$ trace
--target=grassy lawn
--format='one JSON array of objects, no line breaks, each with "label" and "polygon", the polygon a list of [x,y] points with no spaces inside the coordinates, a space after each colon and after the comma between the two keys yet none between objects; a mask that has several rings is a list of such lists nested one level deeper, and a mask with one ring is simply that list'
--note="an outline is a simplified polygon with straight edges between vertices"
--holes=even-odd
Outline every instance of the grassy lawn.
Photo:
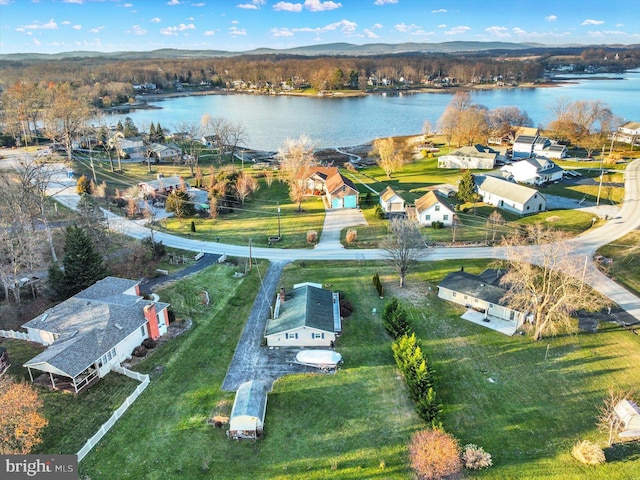
[{"label": "grassy lawn", "polygon": [[610,244],[604,246],[599,249],[597,253],[614,260],[611,264],[606,266],[608,275],[631,291],[640,297],[640,276],[638,273],[640,269],[640,232],[634,231]]},{"label": "grassy lawn", "polygon": [[189,236],[194,239],[211,241],[219,239],[220,242],[239,245],[247,245],[250,238],[254,246],[268,247],[268,236],[278,236],[278,204],[281,210],[280,221],[281,240],[275,245],[279,248],[297,248],[312,247],[306,242],[307,231],[314,230],[320,235],[323,227],[325,211],[322,199],[315,197],[307,198],[302,204],[302,212],[298,212],[298,206],[289,199],[286,185],[276,181],[269,187],[262,183],[260,189],[245,203],[245,207],[228,214],[221,214],[216,219],[204,218],[193,219],[197,232],[191,233],[191,218],[183,219],[170,218],[161,222],[161,227],[171,232]]},{"label": "grassy lawn", "polygon": [[[191,317],[195,323],[192,329],[161,347],[140,365],[140,370],[152,374],[152,383],[141,397],[81,465],[81,471],[93,479],[110,478],[116,470],[119,479],[190,478],[277,478],[281,479],[374,478],[407,479],[411,475],[406,463],[406,445],[411,434],[420,425],[394,367],[389,341],[377,317],[370,317],[371,308],[381,308],[383,303],[369,283],[378,266],[350,263],[331,265],[321,262],[291,266],[284,274],[285,285],[302,280],[321,281],[345,292],[358,309],[346,322],[345,333],[338,343],[346,364],[336,375],[305,374],[287,377],[277,382],[269,398],[266,420],[266,438],[257,442],[234,442],[227,439],[223,429],[216,429],[205,422],[212,414],[229,414],[234,394],[220,391],[221,385],[259,282],[257,271],[242,279],[233,278],[234,267],[214,266],[160,293],[162,300],[171,302],[179,317]],[[212,293],[216,303],[207,309],[196,301],[197,292],[206,288]],[[157,374],[160,365],[165,368],[162,374]]]},{"label": "grassy lawn", "polygon": [[[42,431],[42,443],[36,446],[32,453],[56,453],[75,454],[112,414],[136,388],[138,382],[116,373],[111,373],[88,389],[75,396],[69,393],[38,387],[39,395],[44,403],[44,414],[49,423]],[[42,351],[42,346],[33,343],[15,340],[4,340],[3,344],[8,350],[12,363],[9,371],[14,377],[29,380],[27,369],[22,367],[24,363]]]},{"label": "grassy lawn", "polygon": [[[609,463],[598,468],[585,468],[570,456],[570,449],[578,440],[589,439],[603,446],[607,436],[595,430],[596,409],[610,387],[630,391],[640,382],[640,345],[637,337],[612,325],[602,325],[598,333],[564,336],[535,343],[525,336],[509,337],[458,319],[462,310],[437,298],[435,286],[447,273],[464,266],[466,271],[480,272],[488,262],[469,260],[423,263],[407,277],[407,287],[398,290],[396,278],[383,263],[341,262],[297,262],[285,268],[282,283],[287,286],[300,281],[318,281],[344,293],[356,309],[347,320],[337,346],[346,363],[335,375],[304,374],[288,376],[276,382],[268,400],[265,438],[257,442],[230,442],[222,430],[206,424],[212,415],[229,415],[234,394],[219,390],[260,281],[258,273],[267,271],[264,261],[246,277],[233,279],[234,266],[217,265],[161,291],[161,300],[170,302],[180,319],[192,318],[193,328],[159,347],[136,368],[152,376],[151,385],[81,465],[81,473],[95,480],[104,478],[135,479],[209,478],[346,479],[374,478],[409,479],[414,477],[407,465],[406,447],[412,432],[423,427],[407,398],[406,390],[394,367],[390,344],[378,313],[394,294],[409,306],[416,330],[440,378],[437,391],[444,406],[443,427],[463,443],[476,442],[493,455],[494,467],[482,473],[465,473],[470,478],[505,479],[627,479],[640,477],[640,443],[628,443],[605,449]],[[371,283],[372,275],[380,272],[387,296],[380,300]],[[197,301],[197,293],[205,289],[212,293],[213,304],[207,308]],[[63,451],[56,444],[47,444],[47,451]],[[86,412],[85,424],[92,420]]]},{"label": "grassy lawn", "polygon": [[[598,195],[600,170],[589,170],[587,171],[581,171],[582,175],[581,179],[588,180],[592,178],[593,182],[585,185],[575,185],[565,182],[549,185],[539,190],[544,194],[551,194],[579,200],[585,199],[590,202],[596,202]],[[624,198],[624,187],[615,185],[624,183],[624,175],[621,171],[620,173],[605,173],[603,179],[603,184],[600,193],[600,201],[603,203],[614,204],[621,203]]]}]

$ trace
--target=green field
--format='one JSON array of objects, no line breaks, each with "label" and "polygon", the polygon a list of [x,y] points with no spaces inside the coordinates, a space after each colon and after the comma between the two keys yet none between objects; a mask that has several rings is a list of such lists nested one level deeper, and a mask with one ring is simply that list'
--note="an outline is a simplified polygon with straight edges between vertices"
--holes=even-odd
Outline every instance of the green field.
[{"label": "green field", "polygon": [[[179,318],[191,318],[195,325],[188,331],[161,347],[137,367],[152,376],[152,384],[81,465],[81,472],[94,480],[112,478],[116,471],[119,479],[156,478],[276,478],[281,479],[368,478],[413,479],[413,474],[407,465],[406,446],[412,432],[423,427],[414,412],[391,356],[391,341],[381,325],[379,313],[387,300],[396,294],[410,307],[415,329],[435,367],[439,381],[437,390],[444,405],[443,427],[464,443],[475,442],[492,454],[495,466],[483,473],[466,473],[470,477],[494,479],[626,479],[640,477],[640,444],[628,443],[605,449],[609,463],[599,468],[584,468],[570,456],[571,445],[584,438],[605,446],[606,436],[595,429],[596,410],[609,388],[632,390],[640,381],[640,373],[635,367],[640,359],[639,337],[610,325],[602,325],[598,333],[564,336],[535,343],[525,336],[509,337],[458,319],[461,310],[435,297],[435,285],[448,272],[460,268],[461,261],[421,263],[418,270],[408,276],[406,288],[398,292],[397,281],[382,263],[308,262],[291,264],[283,273],[283,284],[309,280],[331,284],[333,289],[342,291],[355,307],[354,315],[345,320],[344,333],[336,345],[346,362],[336,375],[292,375],[278,381],[269,395],[264,439],[254,442],[229,441],[222,430],[207,424],[208,417],[229,414],[234,394],[219,390],[251,304],[246,295],[259,287],[258,271],[265,272],[266,263],[242,279],[233,278],[234,268],[220,264],[161,292],[161,300],[171,302]],[[207,309],[196,300],[197,292],[216,287],[215,303]],[[380,272],[388,298],[380,299],[371,284],[372,274]],[[478,272],[487,264],[482,261],[464,261],[465,271]]]},{"label": "green field", "polygon": [[631,291],[640,297],[640,276],[638,273],[640,269],[640,232],[636,231],[630,233],[619,239],[598,249],[597,253],[612,260],[612,264],[603,264],[602,266],[608,275]]}]

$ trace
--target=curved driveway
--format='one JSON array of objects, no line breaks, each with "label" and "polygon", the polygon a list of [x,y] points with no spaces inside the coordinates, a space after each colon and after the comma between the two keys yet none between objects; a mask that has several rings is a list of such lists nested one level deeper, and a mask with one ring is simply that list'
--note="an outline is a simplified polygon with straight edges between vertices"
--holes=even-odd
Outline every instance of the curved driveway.
[{"label": "curved driveway", "polygon": [[[585,281],[640,321],[640,299],[598,271],[591,259],[598,248],[640,227],[640,158],[629,164],[625,172],[625,199],[618,216],[609,220],[601,227],[589,231],[570,240],[573,256],[586,257],[588,266]],[[377,249],[345,249],[333,243],[327,247],[312,249],[296,249],[252,248],[252,255],[257,258],[267,259],[274,262],[283,262],[295,260],[379,260],[384,258],[384,251]],[[161,240],[166,246],[199,252],[245,257],[249,256],[248,247],[195,240],[180,237],[162,232],[155,232],[155,240]],[[449,259],[504,258],[505,252],[501,247],[471,247],[449,248],[429,248],[423,260],[432,261]],[[71,208],[75,208],[79,199],[75,191],[75,182],[66,178],[66,170],[61,166],[62,171],[52,179],[48,193],[61,203]],[[149,229],[143,225],[146,221],[131,221],[105,211],[108,216],[111,228],[124,234],[140,239],[149,236]]]}]

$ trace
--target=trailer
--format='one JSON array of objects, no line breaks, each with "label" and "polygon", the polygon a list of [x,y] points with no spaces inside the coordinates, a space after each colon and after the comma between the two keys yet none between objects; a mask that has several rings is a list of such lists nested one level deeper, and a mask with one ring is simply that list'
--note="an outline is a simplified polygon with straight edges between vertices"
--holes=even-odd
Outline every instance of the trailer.
[{"label": "trailer", "polygon": [[295,363],[320,369],[323,371],[328,372],[336,369],[339,364],[342,363],[342,355],[332,350],[326,350],[314,349],[312,350],[302,350],[296,354]]}]

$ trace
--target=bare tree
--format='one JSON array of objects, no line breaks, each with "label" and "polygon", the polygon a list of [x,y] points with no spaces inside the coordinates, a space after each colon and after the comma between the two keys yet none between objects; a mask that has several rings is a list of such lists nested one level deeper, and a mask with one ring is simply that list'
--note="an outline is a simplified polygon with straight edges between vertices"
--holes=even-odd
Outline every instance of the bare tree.
[{"label": "bare tree", "polygon": [[609,107],[603,102],[599,100],[589,101],[579,101],[571,102],[565,98],[560,98],[551,109],[554,119],[550,123],[547,128],[553,132],[556,139],[585,147],[590,157],[594,149],[601,147],[609,132],[613,119],[613,115]]},{"label": "bare tree", "polygon": [[471,107],[471,100],[469,92],[458,92],[453,97],[451,101],[444,111],[438,121],[438,127],[444,134],[449,146],[453,142],[458,143],[459,141],[458,129],[462,112]]},{"label": "bare tree", "polygon": [[[578,310],[597,311],[607,305],[606,299],[584,282],[586,271],[583,259],[570,255],[570,246],[567,234],[543,228],[540,224],[528,226],[524,235],[505,239],[507,273],[502,277],[501,282],[508,290],[503,299],[511,309],[532,313],[533,317],[533,339],[537,341],[546,336],[553,336],[559,333],[576,331],[577,327],[574,315]],[[535,248],[521,248],[525,245],[536,245]]]},{"label": "bare tree", "polygon": [[284,146],[279,149],[278,156],[283,179],[289,187],[289,195],[292,201],[298,204],[298,211],[301,211],[301,204],[305,195],[305,191],[304,182],[309,175],[310,167],[315,163],[314,148],[313,144],[310,138],[303,134],[298,140],[286,139]]},{"label": "bare tree", "polygon": [[91,111],[87,99],[74,90],[69,83],[63,83],[55,86],[50,90],[44,116],[44,126],[46,134],[52,141],[61,143],[64,147],[67,154],[68,161],[72,161],[72,144],[83,127],[87,118],[91,115]]},{"label": "bare tree", "polygon": [[617,391],[612,388],[610,388],[603,402],[598,408],[598,412],[597,425],[599,430],[608,433],[608,445],[612,445],[614,436],[619,430],[621,426],[620,419],[616,413],[615,408],[621,401],[632,399],[633,393],[632,391],[627,392]]},{"label": "bare tree", "polygon": [[209,114],[205,114],[201,119],[200,123],[205,134],[213,136],[215,139],[220,158],[220,160],[228,150],[233,160],[239,144],[248,142],[248,136],[245,127],[240,123],[235,123],[221,117],[212,118]]},{"label": "bare tree", "polygon": [[248,173],[243,171],[239,175],[236,180],[235,185],[236,194],[242,205],[244,205],[246,198],[257,190],[259,186],[257,181],[255,177]]},{"label": "bare tree", "polygon": [[426,243],[425,238],[421,235],[418,224],[405,218],[397,217],[391,220],[389,224],[390,233],[380,244],[380,248],[385,250],[386,261],[400,277],[400,287],[404,286],[406,276],[412,267],[426,252]]},{"label": "bare tree", "polygon": [[458,143],[463,143],[467,145],[472,145],[479,141],[486,142],[489,133],[488,110],[483,106],[474,105],[462,111],[459,115],[456,134],[458,139]]},{"label": "bare tree", "polygon": [[530,127],[534,125],[527,113],[514,106],[510,106],[508,107],[499,107],[490,111],[488,115],[489,128],[491,136],[495,138],[502,138],[511,136],[515,127]]},{"label": "bare tree", "polygon": [[393,138],[389,137],[388,138],[376,139],[373,144],[372,154],[378,157],[376,162],[383,170],[388,178],[390,178],[392,173],[399,169],[403,163],[403,157],[397,149]]},{"label": "bare tree", "polygon": [[186,138],[183,146],[185,153],[180,158],[181,162],[189,167],[191,176],[194,176],[195,170],[198,166],[201,147],[199,140],[203,134],[204,130],[200,123],[193,121],[187,121],[179,123],[176,127],[176,131],[184,133]]},{"label": "bare tree", "polygon": [[504,224],[504,219],[498,210],[494,210],[489,216],[487,221],[487,225],[490,229],[492,234],[492,242],[495,242],[495,239],[498,226]]}]

